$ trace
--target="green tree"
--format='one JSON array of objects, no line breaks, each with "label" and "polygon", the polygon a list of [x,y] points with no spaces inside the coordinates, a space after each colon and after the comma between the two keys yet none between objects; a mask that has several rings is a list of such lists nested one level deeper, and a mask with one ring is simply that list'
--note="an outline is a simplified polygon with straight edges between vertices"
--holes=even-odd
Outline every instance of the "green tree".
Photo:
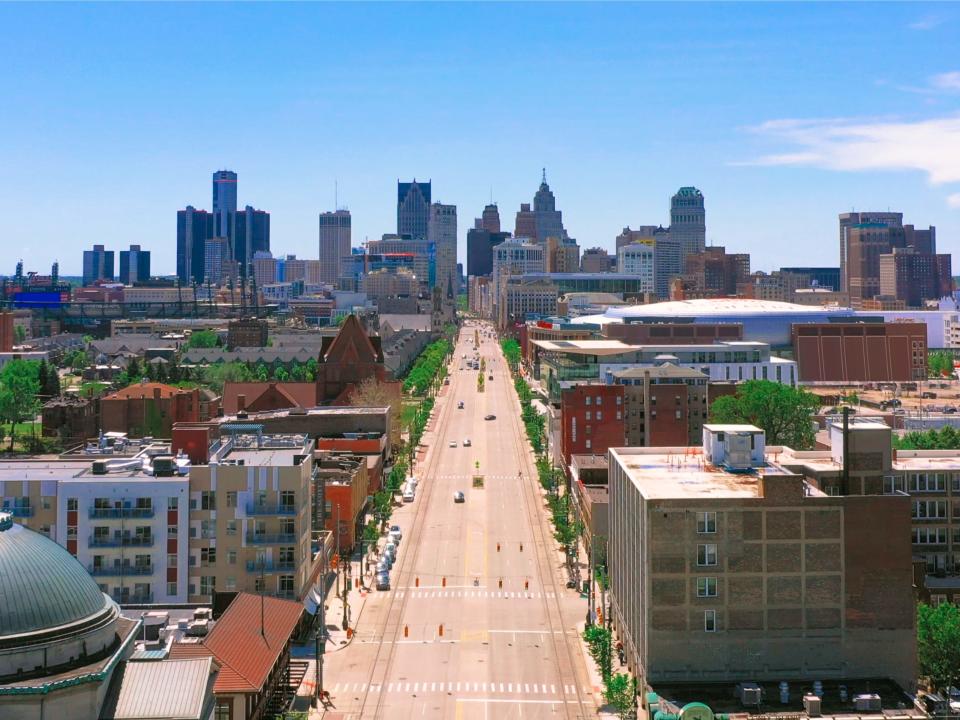
[{"label": "green tree", "polygon": [[612,632],[601,625],[590,625],[583,631],[583,637],[587,644],[590,654],[596,662],[605,683],[610,679],[612,668]]},{"label": "green tree", "polygon": [[188,349],[201,349],[217,347],[220,343],[219,335],[215,332],[211,330],[199,330],[191,333],[187,345]]},{"label": "green tree", "polygon": [[520,361],[521,353],[521,349],[518,342],[513,338],[501,340],[501,346],[504,356],[511,368],[511,369],[515,371]]},{"label": "green tree", "polygon": [[610,676],[604,687],[604,698],[614,709],[621,720],[626,720],[633,717],[636,706],[636,693],[637,685],[636,678],[621,672]]},{"label": "green tree", "polygon": [[953,603],[944,602],[935,607],[922,603],[917,607],[917,650],[921,674],[929,677],[934,689],[945,689],[955,684],[955,680],[960,674],[960,607]]},{"label": "green tree", "polygon": [[37,397],[39,386],[37,375],[37,363],[17,359],[7,363],[0,372],[0,419],[10,424],[10,442],[9,451],[13,451],[16,424],[34,420],[39,410],[39,404]]},{"label": "green tree", "polygon": [[752,380],[739,385],[736,394],[720,397],[712,403],[710,410],[710,422],[724,424],[753,424],[766,432],[766,442],[770,445],[785,445],[798,450],[813,449],[815,442],[815,434],[811,416],[820,406],[818,398],[810,392],[783,384],[765,380]]},{"label": "green tree", "polygon": [[26,334],[26,329],[22,324],[18,324],[14,326],[14,343],[18,345],[22,345],[26,340],[27,332]]},{"label": "green tree", "polygon": [[254,371],[254,376],[257,381],[262,382],[268,381],[270,377],[270,370],[262,360],[257,362]]},{"label": "green tree", "polygon": [[893,436],[893,447],[905,450],[955,450],[960,449],[960,431],[950,426],[945,426],[939,430],[933,429],[922,431],[913,431],[905,433],[902,437]]},{"label": "green tree", "polygon": [[244,363],[237,362],[219,363],[208,366],[201,371],[200,378],[200,383],[219,393],[222,393],[225,382],[249,382],[253,379],[251,371]]},{"label": "green tree", "polygon": [[953,375],[954,367],[954,361],[952,353],[943,351],[933,352],[928,354],[928,375],[932,377],[941,377]]}]

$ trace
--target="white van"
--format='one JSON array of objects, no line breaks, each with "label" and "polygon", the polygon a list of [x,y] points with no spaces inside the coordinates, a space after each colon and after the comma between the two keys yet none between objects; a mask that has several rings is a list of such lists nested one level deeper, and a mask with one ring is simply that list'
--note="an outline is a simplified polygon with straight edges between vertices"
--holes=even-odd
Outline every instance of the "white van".
[{"label": "white van", "polygon": [[402,499],[405,503],[409,502],[413,502],[415,498],[414,489],[408,487],[403,490]]}]

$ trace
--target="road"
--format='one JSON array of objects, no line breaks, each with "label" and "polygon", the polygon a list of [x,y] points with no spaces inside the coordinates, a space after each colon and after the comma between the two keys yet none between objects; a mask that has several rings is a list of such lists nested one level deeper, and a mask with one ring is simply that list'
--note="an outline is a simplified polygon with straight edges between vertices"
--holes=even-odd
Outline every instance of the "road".
[{"label": "road", "polygon": [[[596,717],[597,707],[575,628],[587,609],[577,592],[566,589],[562,558],[550,533],[528,445],[522,438],[519,408],[503,356],[495,339],[482,339],[479,353],[488,366],[484,392],[477,392],[477,371],[469,370],[463,355],[473,356],[474,327],[488,327],[477,323],[464,327],[452,362],[451,384],[442,388],[425,442],[431,446],[413,472],[420,480],[415,502],[396,510],[394,519],[405,532],[391,576],[392,590],[369,595],[357,622],[353,643],[325,657],[325,688],[331,693],[334,718],[581,718]],[[454,504],[454,492],[464,491],[467,502]],[[473,487],[473,475],[483,475],[483,487]],[[473,447],[462,446],[468,437]]]}]

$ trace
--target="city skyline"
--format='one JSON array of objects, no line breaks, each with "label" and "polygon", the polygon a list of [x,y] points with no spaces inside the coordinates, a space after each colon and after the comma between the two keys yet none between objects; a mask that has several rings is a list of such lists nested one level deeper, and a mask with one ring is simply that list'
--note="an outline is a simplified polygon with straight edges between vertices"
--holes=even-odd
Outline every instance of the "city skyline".
[{"label": "city skyline", "polygon": [[[458,207],[458,261],[466,260],[466,231],[493,197],[508,227],[521,203],[532,203],[544,165],[566,228],[582,247],[612,248],[622,227],[669,223],[669,199],[680,187],[694,185],[705,194],[708,213],[706,242],[753,255],[755,268],[837,263],[836,218],[842,212],[892,208],[939,232],[941,252],[953,252],[960,225],[960,132],[956,118],[960,74],[948,50],[960,27],[960,11],[940,5],[736,6],[615,6],[598,15],[578,6],[483,6],[405,6],[238,8],[224,20],[229,31],[200,45],[187,44],[185,28],[204,24],[216,10],[208,7],[4,6],[0,56],[17,69],[0,80],[10,111],[1,114],[0,206],[12,220],[4,245],[34,268],[59,260],[65,276],[81,274],[78,248],[100,244],[118,250],[135,243],[152,252],[154,273],[175,271],[175,211],[189,205],[208,210],[210,172],[227,167],[238,173],[242,197],[271,212],[271,245],[279,253],[316,258],[316,215],[342,205],[352,212],[354,245],[395,229],[396,178],[431,178],[435,197]],[[262,102],[240,107],[232,121],[169,109],[226,102],[225,84],[206,82],[227,72],[242,76]],[[508,58],[464,53],[464,40],[480,31],[507,43],[527,37]],[[394,131],[384,134],[382,108],[398,99],[400,86],[420,116],[390,120]],[[267,28],[258,51],[239,54],[226,38],[245,38],[249,27]],[[385,30],[397,22],[423,38],[414,54]],[[659,52],[636,53],[634,31],[640,26]],[[117,206],[137,215],[136,232],[117,220]],[[413,89],[400,81],[407,72],[420,72],[425,82]],[[335,39],[322,31],[328,22],[347,29]],[[363,43],[348,29],[365,18]],[[330,41],[316,53],[306,51],[320,35]],[[47,45],[26,43],[41,26]],[[788,28],[795,41],[788,48],[776,41]],[[869,17],[877,31],[864,35],[860,21]],[[498,110],[500,95],[514,97],[508,109]],[[130,165],[148,177],[130,183]],[[882,48],[893,41],[902,49],[893,56]],[[67,190],[50,194],[50,182]]]}]

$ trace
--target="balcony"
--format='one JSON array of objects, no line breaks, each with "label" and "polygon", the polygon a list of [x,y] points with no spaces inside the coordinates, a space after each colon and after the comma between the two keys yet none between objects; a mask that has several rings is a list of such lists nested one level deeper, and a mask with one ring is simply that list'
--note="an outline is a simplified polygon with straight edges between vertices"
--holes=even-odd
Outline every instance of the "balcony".
[{"label": "balcony", "polygon": [[127,507],[123,508],[102,508],[94,507],[89,509],[88,515],[90,519],[146,519],[153,518],[155,514],[155,510],[151,507],[147,508]]},{"label": "balcony", "polygon": [[154,574],[154,565],[136,565],[128,563],[126,564],[115,564],[111,565],[107,564],[99,566],[88,566],[88,572],[93,576],[97,577],[140,576],[148,576]]},{"label": "balcony", "polygon": [[18,506],[14,507],[5,507],[1,510],[6,513],[10,513],[14,518],[28,518],[34,516],[35,510],[32,506]]},{"label": "balcony", "polygon": [[255,545],[292,544],[297,544],[297,535],[292,533],[255,533],[246,535],[246,543]]},{"label": "balcony", "polygon": [[153,547],[155,539],[152,535],[143,536],[139,535],[129,535],[123,536],[115,535],[113,536],[90,536],[89,543],[89,547]]},{"label": "balcony", "polygon": [[153,603],[153,593],[132,593],[130,594],[114,593],[111,596],[114,601],[122,605],[132,605],[149,604]]},{"label": "balcony", "polygon": [[258,573],[262,570],[264,573],[287,572],[291,572],[295,570],[297,566],[294,562],[278,561],[267,561],[262,565],[256,561],[246,561],[246,569],[248,573]]},{"label": "balcony", "polygon": [[246,506],[246,513],[250,516],[295,516],[298,511],[296,505],[280,504],[260,504],[248,503]]}]

